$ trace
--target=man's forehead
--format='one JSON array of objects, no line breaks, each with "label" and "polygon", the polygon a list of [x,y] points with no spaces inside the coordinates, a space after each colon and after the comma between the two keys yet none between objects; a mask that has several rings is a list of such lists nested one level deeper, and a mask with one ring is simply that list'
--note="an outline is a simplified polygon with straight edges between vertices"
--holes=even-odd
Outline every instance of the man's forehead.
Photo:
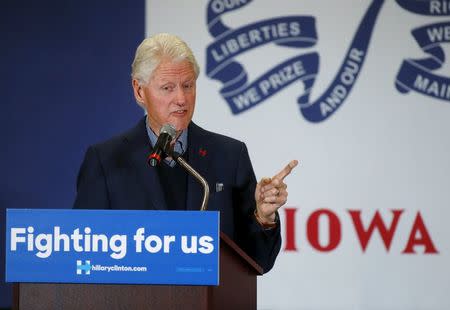
[{"label": "man's forehead", "polygon": [[162,60],[155,70],[155,72],[162,73],[170,73],[174,72],[181,73],[179,72],[186,73],[194,73],[194,69],[192,64],[189,61],[185,60],[178,61],[176,60]]},{"label": "man's forehead", "polygon": [[195,78],[195,72],[192,64],[185,60],[181,61],[162,61],[153,73],[152,79],[160,81],[178,79],[183,79],[183,80]]}]

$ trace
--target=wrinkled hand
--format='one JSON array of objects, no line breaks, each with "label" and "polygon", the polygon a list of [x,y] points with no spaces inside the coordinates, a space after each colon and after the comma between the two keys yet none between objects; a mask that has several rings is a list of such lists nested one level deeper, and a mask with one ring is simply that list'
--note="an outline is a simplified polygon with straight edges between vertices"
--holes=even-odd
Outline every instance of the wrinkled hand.
[{"label": "wrinkled hand", "polygon": [[263,223],[271,223],[275,221],[276,213],[277,210],[286,203],[288,194],[287,190],[287,186],[284,182],[285,177],[289,175],[293,169],[297,166],[298,162],[297,160],[293,160],[277,174],[271,178],[263,177],[257,185],[255,190],[256,210],[259,219],[263,221]]}]

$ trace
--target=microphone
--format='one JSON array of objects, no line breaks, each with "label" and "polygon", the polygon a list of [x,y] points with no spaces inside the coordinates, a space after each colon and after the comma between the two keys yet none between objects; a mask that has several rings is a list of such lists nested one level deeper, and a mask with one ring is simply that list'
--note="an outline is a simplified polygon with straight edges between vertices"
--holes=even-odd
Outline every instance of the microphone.
[{"label": "microphone", "polygon": [[170,147],[170,144],[176,135],[176,131],[173,125],[169,124],[164,124],[161,128],[159,136],[151,154],[150,154],[148,158],[148,162],[150,166],[155,167],[166,157]]}]

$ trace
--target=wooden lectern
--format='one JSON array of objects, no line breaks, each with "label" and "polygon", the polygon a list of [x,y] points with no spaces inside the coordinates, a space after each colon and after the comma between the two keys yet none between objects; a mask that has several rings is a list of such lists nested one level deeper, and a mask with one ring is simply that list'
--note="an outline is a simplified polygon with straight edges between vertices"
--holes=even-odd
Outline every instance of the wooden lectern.
[{"label": "wooden lectern", "polygon": [[120,309],[180,309],[184,310],[193,309],[197,310],[210,309],[256,309],[257,280],[255,276],[263,274],[263,270],[227,236],[221,232],[220,253],[220,286],[212,286],[122,285],[86,284],[34,283],[18,283],[14,284],[13,303],[13,308],[22,310],[29,309],[43,310],[54,309],[103,309],[107,310]]}]

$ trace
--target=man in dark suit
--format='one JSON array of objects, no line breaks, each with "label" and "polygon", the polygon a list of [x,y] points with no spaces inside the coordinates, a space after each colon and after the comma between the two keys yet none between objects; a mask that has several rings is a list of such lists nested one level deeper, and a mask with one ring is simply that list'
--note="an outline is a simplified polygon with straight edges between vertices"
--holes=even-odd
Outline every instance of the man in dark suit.
[{"label": "man in dark suit", "polygon": [[196,82],[199,72],[198,65],[189,47],[177,37],[169,34],[159,34],[143,41],[137,50],[132,67],[132,83],[136,101],[146,110],[146,116],[132,129],[105,142],[89,147],[79,173],[77,184],[77,195],[74,208],[93,209],[159,209],[198,210],[201,202],[201,188],[192,177],[188,177],[186,172],[170,158],[165,159],[163,163],[155,168],[148,166],[147,159],[156,141],[161,128],[165,124],[170,124],[176,129],[177,138],[173,146],[190,164],[204,176],[212,190],[207,209],[220,211],[220,220],[221,230],[229,236],[251,256],[266,272],[272,268],[281,245],[280,227],[277,210],[287,201],[287,187],[283,180],[296,165],[298,161],[293,161],[272,178],[264,178],[257,183],[245,144],[234,139],[204,130],[191,121],[194,112],[196,92]]}]

